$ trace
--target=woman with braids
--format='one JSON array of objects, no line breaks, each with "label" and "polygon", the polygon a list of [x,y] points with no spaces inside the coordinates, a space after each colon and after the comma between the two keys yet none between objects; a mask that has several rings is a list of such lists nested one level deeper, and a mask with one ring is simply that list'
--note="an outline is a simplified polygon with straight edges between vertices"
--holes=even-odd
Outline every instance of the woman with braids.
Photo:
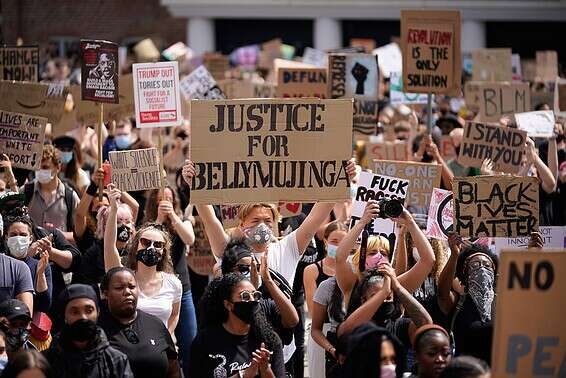
[{"label": "woman with braids", "polygon": [[[130,239],[127,246],[128,256],[127,266],[136,272],[136,278],[139,288],[138,308],[157,317],[165,324],[172,336],[178,323],[182,291],[181,281],[174,275],[170,254],[171,242],[169,234],[161,224],[144,224]],[[121,191],[115,188],[113,184],[109,184],[109,193],[110,209],[104,235],[104,260],[106,273],[112,268],[122,266],[120,256],[116,247],[117,233],[117,220],[118,202],[121,196]]]},{"label": "woman with braids", "polygon": [[103,278],[100,287],[103,300],[102,310],[97,324],[104,330],[111,345],[125,354],[128,358],[132,371],[136,377],[180,377],[180,372],[175,345],[170,334],[164,324],[156,317],[138,309],[139,288],[133,271],[125,267],[116,267],[109,270]]},{"label": "woman with braids", "polygon": [[212,281],[207,288],[199,304],[200,308],[199,331],[191,347],[191,360],[199,363],[191,363],[189,377],[212,377],[216,378],[225,377],[235,378],[242,377],[250,378],[255,377],[284,377],[285,374],[281,341],[265,318],[262,311],[258,311],[261,294],[246,277],[237,273],[229,273]]}]

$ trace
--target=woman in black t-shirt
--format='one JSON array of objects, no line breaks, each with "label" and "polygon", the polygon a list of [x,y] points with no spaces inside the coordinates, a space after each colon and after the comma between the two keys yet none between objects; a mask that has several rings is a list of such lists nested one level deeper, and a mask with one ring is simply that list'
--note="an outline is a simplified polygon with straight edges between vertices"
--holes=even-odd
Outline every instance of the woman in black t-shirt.
[{"label": "woman in black t-shirt", "polygon": [[134,272],[125,267],[116,267],[109,270],[104,277],[101,284],[101,291],[104,299],[102,312],[98,320],[99,326],[104,330],[111,345],[127,355],[132,371],[136,377],[180,377],[180,369],[176,349],[170,334],[161,320],[154,316],[137,309],[138,288]]},{"label": "woman in black t-shirt", "polygon": [[189,377],[251,377],[285,377],[281,341],[268,323],[263,314],[258,308],[261,295],[255,288],[250,281],[240,274],[230,273],[212,281],[205,291],[200,303],[200,314],[199,331],[191,347],[191,361],[199,361],[190,365]]}]

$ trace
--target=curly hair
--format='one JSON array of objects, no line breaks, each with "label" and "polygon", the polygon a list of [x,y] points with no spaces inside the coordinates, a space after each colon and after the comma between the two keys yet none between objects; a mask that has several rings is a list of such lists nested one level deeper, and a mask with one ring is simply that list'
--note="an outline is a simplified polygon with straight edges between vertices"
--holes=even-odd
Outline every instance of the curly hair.
[{"label": "curly hair", "polygon": [[34,227],[33,222],[29,216],[21,215],[16,215],[14,216],[10,216],[5,218],[4,223],[3,235],[7,238],[8,231],[11,226],[15,223],[22,223],[28,226],[30,234],[34,240],[33,231]]},{"label": "curly hair", "polygon": [[43,149],[41,161],[51,161],[55,167],[62,163],[61,162],[61,156],[59,151],[51,144],[44,144]]},{"label": "curly hair", "polygon": [[[210,282],[205,291],[199,303],[199,329],[203,329],[220,325],[228,321],[229,313],[224,304],[224,300],[230,300],[235,287],[239,285],[242,281],[250,281],[242,275],[238,273],[228,273]],[[251,334],[260,342],[264,342],[270,350],[275,350],[283,347],[280,339],[266,318],[264,312],[260,310],[255,313],[250,329]]]},{"label": "curly hair", "polygon": [[465,270],[466,266],[466,262],[469,257],[474,254],[479,253],[483,254],[491,260],[493,264],[494,268],[494,273],[497,274],[498,268],[498,257],[487,247],[482,245],[476,244],[472,244],[471,246],[463,248],[458,257],[456,267],[456,276],[465,287],[467,283],[467,278]]},{"label": "curly hair", "polygon": [[227,274],[233,271],[238,262],[241,258],[248,257],[252,255],[252,251],[249,246],[245,243],[245,239],[241,238],[237,238],[230,240],[224,251],[224,254],[222,259],[221,266],[222,274]]},{"label": "curly hair", "polygon": [[165,226],[157,223],[145,223],[130,239],[126,247],[128,254],[128,268],[134,271],[137,269],[137,259],[138,245],[142,234],[146,231],[153,230],[161,233],[165,241],[165,243],[161,260],[156,267],[157,271],[162,271],[166,273],[174,273],[171,255],[171,248],[172,242],[171,237]]}]

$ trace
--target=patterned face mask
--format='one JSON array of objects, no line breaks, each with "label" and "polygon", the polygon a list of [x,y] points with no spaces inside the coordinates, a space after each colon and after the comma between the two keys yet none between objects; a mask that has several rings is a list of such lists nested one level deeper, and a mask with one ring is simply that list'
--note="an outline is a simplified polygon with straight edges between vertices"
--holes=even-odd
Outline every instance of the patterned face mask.
[{"label": "patterned face mask", "polygon": [[264,223],[259,223],[258,225],[244,229],[244,234],[248,243],[253,244],[260,245],[264,245],[270,242],[273,238],[273,233],[271,229]]},{"label": "patterned face mask", "polygon": [[487,322],[491,320],[492,310],[492,306],[495,294],[493,289],[495,277],[493,270],[484,266],[479,267],[470,271],[467,279],[468,285],[468,292],[476,306],[481,317],[482,322]]}]

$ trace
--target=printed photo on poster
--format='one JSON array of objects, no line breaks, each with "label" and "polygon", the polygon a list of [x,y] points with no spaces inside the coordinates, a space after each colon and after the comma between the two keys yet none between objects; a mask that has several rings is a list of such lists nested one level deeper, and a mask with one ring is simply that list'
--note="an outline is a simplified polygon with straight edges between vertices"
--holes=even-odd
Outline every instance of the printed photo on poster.
[{"label": "printed photo on poster", "polygon": [[99,40],[80,40],[82,62],[81,71],[81,96],[83,100],[119,104],[118,55],[118,45],[112,42]]}]

